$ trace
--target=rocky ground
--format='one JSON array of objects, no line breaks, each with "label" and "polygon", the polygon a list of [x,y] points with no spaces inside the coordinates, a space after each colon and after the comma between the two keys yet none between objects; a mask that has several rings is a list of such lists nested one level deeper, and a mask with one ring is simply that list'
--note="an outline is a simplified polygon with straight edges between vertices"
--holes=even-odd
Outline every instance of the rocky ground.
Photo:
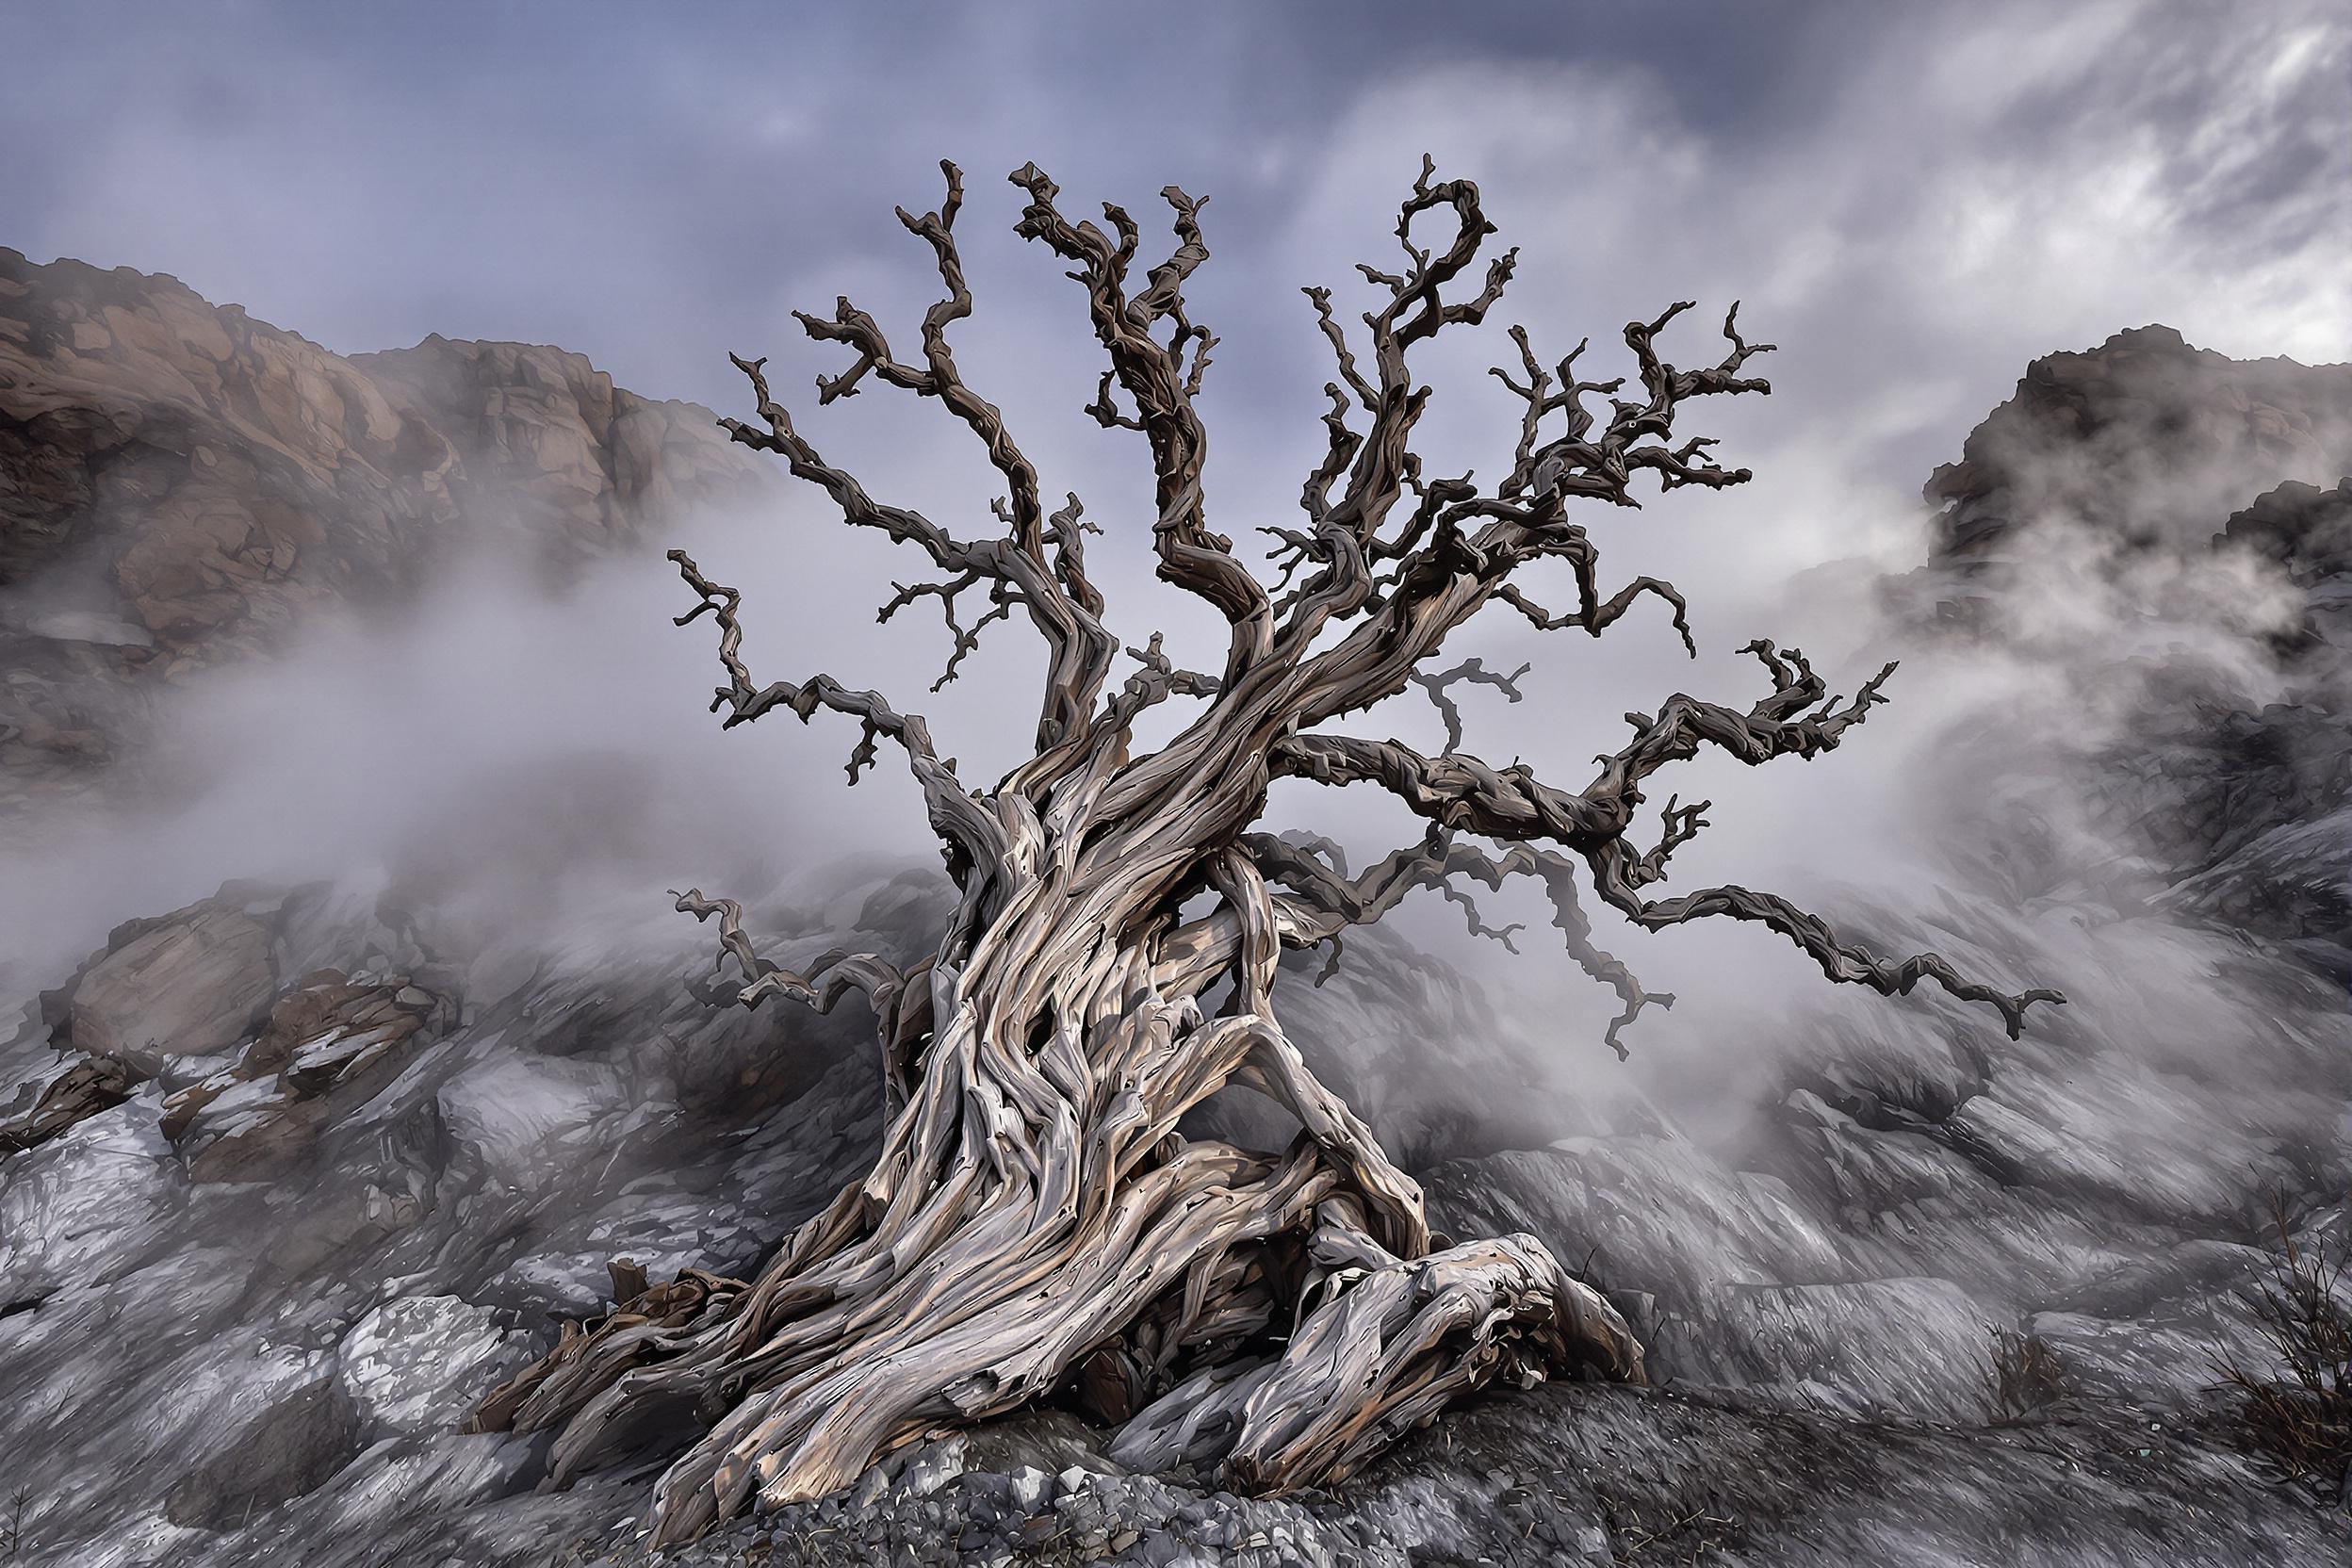
[{"label": "rocky ground", "polygon": [[[249,889],[119,934],[115,948],[41,1001],[5,1061],[11,1076],[52,1081],[100,1027],[146,1044],[156,1077],[0,1164],[0,1412],[30,1560],[76,1564],[630,1561],[645,1474],[610,1474],[564,1494],[533,1493],[540,1445],[454,1432],[470,1401],[545,1346],[557,1318],[604,1311],[617,1258],[660,1276],[683,1266],[739,1270],[857,1169],[876,1130],[874,1083],[841,1021],[706,1008],[693,994],[703,955],[588,964],[509,948],[451,956],[400,914],[318,891]],[[849,1494],[732,1527],[671,1559],[686,1562],[1118,1561],[1122,1562],[2325,1562],[2352,1537],[2352,1517],[2271,1478],[2237,1446],[2205,1358],[2262,1350],[2244,1292],[2264,1257],[2233,1215],[2195,1216],[2163,1194],[2101,1195],[2081,1168],[2028,1165],[2052,1117],[1963,1102],[2007,1179],[1943,1128],[1867,1127],[1801,1090],[1775,1156],[1789,1174],[1738,1169],[1680,1137],[1624,1132],[1448,1161],[1428,1171],[1438,1222],[1462,1233],[1521,1227],[1613,1260],[1602,1277],[1657,1345],[1663,1393],[1566,1386],[1481,1402],[1330,1494],[1252,1501],[1168,1478],[1123,1477],[1072,1417],[1040,1415],[906,1455]],[[936,910],[913,874],[844,887],[822,903],[864,939],[904,949]],[[1996,1399],[1994,1329],[2036,1332],[2064,1357],[2066,1385],[2011,1412]],[[124,983],[163,968],[181,985],[127,1003]],[[1476,1026],[1440,997],[1414,1027]],[[1360,1068],[1326,1037],[1323,1066],[1344,1083]]]},{"label": "rocky ground", "polygon": [[[2249,1444],[2213,1358],[2274,1370],[2252,1288],[2275,1259],[2267,1206],[2283,1195],[2299,1243],[2344,1246],[2352,1226],[2352,1019],[2344,1001],[2352,891],[2337,631],[2352,422],[2343,373],[2226,361],[2150,332],[2040,363],[1931,492],[1948,505],[1940,559],[1909,591],[1954,607],[1944,636],[1996,635],[2032,519],[2089,494],[2151,524],[2132,551],[2260,551],[2299,595],[2292,624],[2262,633],[2289,700],[2251,710],[2152,685],[2139,743],[2080,756],[2137,837],[2129,875],[2010,843],[2033,874],[1961,867],[1938,910],[1829,910],[1998,974],[2063,968],[2076,1003],[2018,1040],[1935,1000],[1758,1021],[1775,1064],[1761,1113],[1741,1135],[1697,1136],[1641,1092],[1551,1105],[1531,1076],[1512,1119],[1479,1086],[1512,1083],[1519,1048],[1494,997],[1393,937],[1367,936],[1327,988],[1285,987],[1290,1032],[1428,1184],[1436,1223],[1457,1233],[1532,1230],[1613,1297],[1651,1346],[1661,1389],[1553,1386],[1472,1404],[1333,1490],[1269,1501],[1118,1471],[1074,1417],[1044,1411],[898,1455],[846,1494],[723,1528],[671,1562],[2321,1564],[2352,1560],[2342,1476],[2282,1480]],[[8,981],[0,1054],[0,1560],[77,1565],[635,1563],[635,1521],[657,1454],[560,1493],[537,1491],[545,1444],[455,1431],[475,1398],[637,1281],[691,1266],[738,1273],[863,1167],[879,1111],[860,1016],[710,1007],[697,993],[711,956],[688,922],[668,945],[447,924],[430,904],[336,886],[237,884],[179,911],[136,910],[83,965]],[[468,488],[532,498],[527,526],[564,547],[740,482],[685,410],[638,401],[554,351],[449,344],[343,361],[156,279],[7,260],[0,288],[0,586],[12,592],[0,762],[30,792],[74,726],[132,744],[57,694],[139,688],[180,660],[226,660],[314,596],[356,595],[435,531],[465,531]],[[940,910],[933,873],[868,867],[805,876],[772,910],[763,947],[787,963],[846,939],[901,956],[924,950]],[[43,621],[22,589],[73,568],[93,596]],[[283,563],[270,496],[310,519]]]}]

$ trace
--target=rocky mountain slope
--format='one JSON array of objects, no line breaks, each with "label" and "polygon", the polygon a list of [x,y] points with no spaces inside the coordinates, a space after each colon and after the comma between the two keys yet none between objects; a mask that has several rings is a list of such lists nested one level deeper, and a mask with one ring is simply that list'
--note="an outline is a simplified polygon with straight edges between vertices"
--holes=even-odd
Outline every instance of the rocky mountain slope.
[{"label": "rocky mountain slope", "polygon": [[[2231,364],[2152,328],[2039,363],[1929,491],[1946,506],[1939,557],[1913,585],[1924,647],[2019,638],[2056,530],[2188,563],[2261,558],[2291,614],[2236,641],[2280,701],[2233,708],[2230,683],[2142,670],[2125,710],[2053,773],[2059,793],[2113,797],[2128,844],[1988,819],[1986,858],[1954,867],[1938,908],[1831,911],[1980,971],[2062,979],[2075,1003],[2018,1041],[1936,1000],[1760,1019],[1743,1047],[1778,1065],[1746,1131],[1700,1137],[1632,1089],[1562,1106],[1528,1083],[1509,1123],[1460,1094],[1511,1069],[1508,1004],[1390,937],[1367,937],[1327,988],[1286,988],[1292,1034],[1424,1178],[1446,1231],[1531,1230],[1586,1266],[1652,1344],[1662,1391],[1554,1386],[1455,1413],[1341,1488],[1272,1501],[1116,1473],[1096,1432],[1049,1411],[898,1457],[844,1495],[742,1524],[672,1557],[681,1562],[2335,1564],[2352,1549],[2339,1487],[2278,1482],[2212,1388],[2214,1354],[2268,1364],[2255,1304],[2270,1195],[2284,1194],[2304,1242],[2352,1240],[2352,1024],[2338,971],[2347,884],[2331,619],[2343,598],[2351,371]],[[134,910],[88,962],[0,1003],[23,1021],[0,1058],[0,1544],[57,1565],[631,1562],[645,1466],[539,1493],[545,1445],[456,1432],[468,1402],[551,1342],[560,1318],[594,1314],[685,1266],[741,1271],[861,1167],[879,1111],[858,1018],[707,1007],[705,946],[445,925],[432,909],[336,887],[242,884],[180,911]],[[652,410],[548,351],[448,345],[340,362],[281,334],[220,386],[302,385],[350,410],[384,406],[390,446],[197,384],[172,353],[107,393],[55,388],[27,366],[102,381],[61,350],[112,290],[145,290],[158,320],[212,321],[173,286],[80,273],[38,287],[86,313],[43,336],[5,327],[9,547],[19,586],[94,582],[113,598],[56,603],[142,633],[153,653],[59,635],[28,590],[11,597],[19,647],[90,648],[132,685],[154,664],[229,656],[318,595],[363,595],[498,513],[560,554],[739,482],[681,412]],[[120,564],[148,538],[200,540],[223,502],[197,446],[247,463],[246,541],[280,492],[308,497],[321,531],[276,577],[223,578],[252,609],[181,621]],[[787,963],[848,938],[899,955],[924,949],[940,913],[934,874],[872,868],[807,874],[770,908],[763,947]],[[613,433],[629,415],[681,466],[654,484]],[[2029,1339],[2059,1372],[2003,1387]],[[1984,777],[2028,765],[2018,747],[1983,746]],[[1472,1065],[1449,1042],[1501,1041]]]},{"label": "rocky mountain slope", "polygon": [[1962,574],[2017,560],[2013,546],[2056,516],[2141,547],[2206,548],[2224,518],[2254,500],[2247,482],[2337,482],[2352,447],[2352,364],[2310,367],[2283,358],[2246,362],[2192,347],[2172,328],[2150,326],[2118,333],[2093,351],[2054,352],[2034,362],[2013,396],[1968,434],[1959,460],[1937,468],[1924,491],[1939,518],[1931,550],[1936,566]]},{"label": "rocky mountain slope", "polygon": [[2133,838],[2174,887],[2167,903],[2287,945],[2344,984],[2352,974],[2352,365],[2308,367],[2281,359],[2246,363],[2192,348],[2167,328],[2121,332],[2094,352],[2053,354],[2034,363],[2016,394],[1970,434],[1961,461],[1937,469],[1925,494],[1940,509],[1930,571],[1944,614],[1993,636],[2029,636],[2014,608],[2048,573],[2047,537],[2059,531],[2099,542],[2102,571],[2149,586],[2132,611],[2157,625],[2189,626],[2224,614],[2252,580],[2265,583],[2282,599],[2275,623],[2260,631],[2271,688],[2259,705],[2212,683],[2205,658],[2135,650],[2131,679],[2143,685],[2125,742],[2091,757],[2106,830]]},{"label": "rocky mountain slope", "polygon": [[216,308],[173,279],[62,260],[44,267],[0,248],[0,811],[90,784],[137,729],[137,713],[174,678],[280,642],[318,606],[394,606],[460,550],[494,551],[558,574],[701,508],[765,490],[774,476],[727,442],[706,409],[629,394],[579,355],[539,346],[427,339],[413,349],[345,358],[228,306]]}]

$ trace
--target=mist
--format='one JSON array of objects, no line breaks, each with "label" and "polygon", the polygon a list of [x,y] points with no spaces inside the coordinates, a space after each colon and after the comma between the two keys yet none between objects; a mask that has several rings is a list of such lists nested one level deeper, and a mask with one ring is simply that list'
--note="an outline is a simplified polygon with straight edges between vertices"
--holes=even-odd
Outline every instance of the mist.
[{"label": "mist", "polygon": [[[1507,306],[1548,358],[1590,334],[1589,374],[1625,368],[1610,324],[1695,298],[1665,342],[1675,358],[1711,357],[1713,325],[1736,297],[1751,335],[1777,340],[1773,395],[1704,410],[1751,484],[1592,521],[1609,581],[1653,572],[1687,593],[1702,656],[1687,661],[1660,606],[1643,603],[1601,642],[1545,636],[1492,611],[1448,651],[1531,671],[1521,706],[1471,692],[1469,748],[1570,783],[1640,710],[1679,690],[1744,707],[1763,678],[1736,649],[1757,635],[1805,648],[1840,690],[1900,658],[1892,702],[1830,757],[1754,773],[1701,758],[1672,786],[1718,804],[1674,885],[1735,880],[1927,921],[1960,899],[2002,981],[2179,993],[2178,943],[2207,940],[2140,911],[2067,929],[2093,946],[2056,965],[1985,935],[2057,897],[2114,901],[2145,850],[2093,808],[2092,761],[2188,682],[2217,702],[2260,708],[2278,688],[2260,637],[2294,612],[2283,580],[2178,535],[2285,476],[2244,468],[2182,476],[2157,452],[2050,451],[1994,631],[1959,643],[1891,580],[1926,560],[1933,528],[1915,489],[2033,354],[2161,318],[2201,344],[2246,354],[2352,339],[2352,295],[2322,259],[2344,228],[2317,196],[2246,210],[2217,193],[2248,164],[2302,167],[2314,97],[2346,45],[2318,22],[2258,31],[2148,27],[2110,7],[2053,35],[2042,70],[1987,84],[1981,51],[1938,19],[1884,36],[1816,109],[1742,151],[1656,73],[1545,60],[1380,74],[1319,133],[1291,126],[1250,161],[1227,155],[1200,184],[1244,183],[1234,220],[1215,204],[1198,313],[1223,335],[1207,389],[1213,511],[1236,536],[1282,514],[1315,451],[1324,349],[1293,283],[1334,282],[1391,245],[1382,220],[1424,151],[1479,181],[1525,262]],[[889,759],[845,792],[846,723],[777,718],[723,734],[703,707],[718,673],[709,626],[671,627],[692,599],[650,540],[555,595],[493,536],[441,571],[415,608],[318,616],[270,662],[202,672],[142,744],[142,796],[43,819],[0,905],[0,939],[27,985],[88,950],[116,920],[177,906],[237,875],[398,888],[488,926],[577,947],[694,939],[662,893],[690,885],[788,908],[778,884],[834,855],[933,858],[914,789]],[[969,777],[995,777],[1022,757],[1042,661],[1024,627],[994,627],[954,685],[929,695],[948,645],[929,600],[878,628],[871,611],[917,564],[837,522],[806,489],[758,514],[698,518],[670,540],[746,595],[747,655],[760,679],[824,670],[925,713]],[[1070,287],[1006,233],[992,165],[1053,128],[991,122],[950,148],[976,175],[965,249],[982,307],[959,336],[960,357],[1056,487],[1076,488],[1105,531],[1092,556],[1127,641],[1164,630],[1180,661],[1214,662],[1215,617],[1153,582],[1139,529],[1149,480],[1132,439],[1075,417],[1096,370]],[[1936,1005],[1835,993],[1769,933],[1696,926],[1647,937],[1595,912],[1611,947],[1680,1005],[1642,1020],[1632,1076],[1663,1096],[1716,1057],[1761,1088],[1821,1018],[1855,1027]],[[917,247],[885,224],[845,253],[807,225],[744,259],[773,300],[720,324],[681,305],[659,267],[636,274],[672,325],[664,364],[725,411],[743,407],[723,351],[773,352],[785,397],[834,362],[778,313],[844,288],[885,321],[912,321],[935,287]],[[870,395],[804,417],[830,458],[942,519],[977,515],[993,478],[954,421],[904,399]],[[1564,1085],[1618,1070],[1592,1049],[1609,1006],[1545,954],[1537,908],[1520,959],[1463,935],[1457,912],[1429,896],[1398,917],[1410,937],[1542,1017]],[[1483,372],[1509,346],[1491,329],[1475,351],[1447,339],[1422,374],[1440,393],[1424,428],[1430,471],[1493,470],[1507,455],[1511,400]],[[1281,788],[1275,825],[1315,825],[1371,857],[1418,835],[1418,824],[1367,792]],[[2113,510],[2178,548],[2142,553],[2075,506],[2081,473],[2151,475]],[[876,156],[873,205],[936,202],[936,176],[893,139]],[[1414,692],[1360,719],[1364,731],[1439,744],[1435,716]],[[1126,155],[1078,166],[1106,195],[1133,199]],[[1871,143],[1939,149],[1921,168],[1870,160]],[[54,244],[92,238],[60,207]],[[2223,103],[2242,136],[2225,145],[2211,130]],[[2156,146],[2164,176],[2123,178]]]},{"label": "mist", "polygon": [[[2278,1370],[2248,1286],[2277,1240],[2346,1238],[2352,1187],[2352,25],[2324,0],[2259,14],[2190,0],[1858,7],[1307,4],[1187,13],[1180,27],[1104,7],[810,8],[789,16],[719,0],[691,15],[426,5],[329,20],[259,0],[212,15],[0,2],[0,36],[29,60],[0,105],[0,1558],[185,1563],[625,1560],[685,1420],[647,1408],[561,1444],[458,1429],[559,1337],[644,1308],[685,1389],[835,1194],[914,1192],[875,1147],[913,1125],[874,1021],[915,1020],[905,993],[726,1006],[734,964],[680,891],[739,900],[757,952],[788,970],[870,951],[906,968],[937,947],[955,902],[923,798],[888,742],[852,783],[859,727],[836,712],[724,727],[718,631],[665,551],[741,592],[755,684],[828,675],[926,720],[939,755],[984,791],[1034,754],[1044,642],[1016,611],[944,679],[956,631],[988,609],[907,596],[938,574],[712,423],[755,413],[729,353],[763,360],[769,385],[827,463],[967,540],[999,530],[1002,475],[939,401],[871,377],[848,399],[819,391],[848,366],[793,313],[874,317],[910,361],[941,280],[897,217],[937,206],[952,158],[964,172],[956,233],[975,308],[948,330],[1055,505],[1084,500],[1087,573],[1123,645],[1155,637],[1181,666],[1221,668],[1228,629],[1206,603],[1159,581],[1145,442],[1085,415],[1102,348],[1062,263],[1013,232],[1033,158],[1074,220],[1115,201],[1143,230],[1138,269],[1171,245],[1162,187],[1194,195],[1210,258],[1184,283],[1187,318],[1217,335],[1198,403],[1207,525],[1263,564],[1327,448],[1325,383],[1336,374],[1306,286],[1354,330],[1424,157],[1472,182],[1517,270],[1483,329],[1414,349],[1426,477],[1511,469],[1523,404],[1489,371],[1583,347],[1578,373],[1630,374],[1626,323],[1691,302],[1658,339],[1683,367],[1714,364],[1733,308],[1771,394],[1687,400],[1674,434],[1744,481],[1581,507],[1604,596],[1643,575],[1687,598],[1692,654],[1663,599],[1642,598],[1597,638],[1489,605],[1430,668],[1525,668],[1518,697],[1459,686],[1462,751],[1571,791],[1675,693],[1746,710],[1771,689],[1756,640],[1801,650],[1838,694],[1897,665],[1868,719],[1828,751],[1743,767],[1721,751],[1658,773],[1628,841],[1654,843],[1670,799],[1708,802],[1657,896],[1733,884],[1782,894],[1883,959],[1931,951],[2005,993],[2050,987],[2017,1036],[1932,983],[1884,997],[1758,925],[1706,920],[1647,931],[1587,893],[1593,936],[1659,1002],[1605,1043],[1622,1004],[1564,953],[1541,887],[1420,893],[1327,954],[1290,955],[1270,1006],[1425,1200],[1431,1233],[1548,1250],[1640,1346],[1641,1392],[1556,1375],[1451,1406],[1437,1428],[1311,1494],[1243,1498],[1232,1476],[1098,1462],[1134,1398],[1233,1357],[1280,1367],[1315,1313],[1387,1268],[1332,1267],[1295,1216],[1188,1265],[1181,1324],[1158,1263],[1069,1294],[1094,1320],[986,1426],[892,1454],[850,1493],[760,1512],[759,1546],[856,1540],[879,1554],[1153,1553],[1162,1536],[1338,1562],[1624,1560],[1712,1544],[1745,1561],[2284,1560],[2342,1534],[2260,1472],[2212,1384],[2212,1363]],[[990,1289],[972,1241],[858,1265],[933,1295],[857,1324],[825,1375],[914,1366],[931,1306]],[[1342,846],[1359,871],[1429,828],[1372,786],[1272,787],[1261,825]],[[1178,1138],[1318,1156],[1246,1070],[1177,1127]],[[1438,753],[1446,727],[1418,688],[1320,727]],[[2001,1386],[2030,1342],[2066,1371],[2030,1417]],[[967,1110],[954,1158],[1005,1170],[1012,1125]],[[1137,726],[1133,754],[1168,744],[1202,710],[1177,697]],[[991,1296],[1009,1344],[1061,1304]],[[1547,562],[1513,580],[1556,612],[1577,593]]]}]

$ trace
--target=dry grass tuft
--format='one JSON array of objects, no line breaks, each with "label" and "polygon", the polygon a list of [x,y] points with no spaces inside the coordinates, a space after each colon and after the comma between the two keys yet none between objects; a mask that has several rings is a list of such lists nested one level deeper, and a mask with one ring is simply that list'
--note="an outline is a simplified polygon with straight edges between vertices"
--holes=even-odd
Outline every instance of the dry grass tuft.
[{"label": "dry grass tuft", "polygon": [[2042,1414],[2072,1393],[2072,1380],[2058,1351],[2036,1333],[1996,1331],[1994,1350],[1988,1370],[1989,1398],[1994,1425],[2017,1425]]},{"label": "dry grass tuft", "polygon": [[2288,1479],[2310,1483],[2325,1496],[2342,1497],[2352,1483],[2352,1250],[2341,1242],[2297,1240],[2283,1197],[2273,1201],[2273,1221],[2278,1245],[2268,1270],[2251,1292],[2263,1334],[2281,1364],[2277,1369],[2250,1370],[2233,1356],[2215,1359],[2222,1388],[2235,1392],[2245,1436]]}]

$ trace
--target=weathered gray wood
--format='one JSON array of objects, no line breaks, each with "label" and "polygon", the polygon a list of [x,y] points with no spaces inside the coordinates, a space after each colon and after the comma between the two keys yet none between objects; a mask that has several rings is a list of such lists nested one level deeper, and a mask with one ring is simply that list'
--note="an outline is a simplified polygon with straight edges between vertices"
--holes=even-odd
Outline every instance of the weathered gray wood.
[{"label": "weathered gray wood", "polygon": [[[874,1006],[890,1118],[872,1173],[794,1233],[751,1282],[694,1273],[640,1291],[489,1397],[474,1417],[481,1429],[561,1429],[549,1463],[559,1484],[662,1414],[691,1408],[710,1429],[658,1485],[651,1531],[667,1545],[761,1499],[779,1504],[840,1488],[891,1448],[1064,1390],[1125,1423],[1117,1448],[1131,1463],[1215,1463],[1234,1485],[1274,1489],[1339,1477],[1468,1389],[1577,1369],[1639,1381],[1643,1353],[1621,1318],[1529,1235],[1446,1244],[1430,1236],[1418,1186],[1284,1037],[1271,1000],[1282,950],[1331,944],[1415,889],[1441,889],[1489,936],[1461,883],[1538,877],[1571,956],[1625,1002],[1609,1042],[1656,997],[1592,940],[1575,882],[1648,928],[1722,914],[1780,930],[1836,979],[1895,994],[1924,979],[1998,1009],[2013,1034],[2041,990],[2012,997],[1966,979],[1935,955],[1884,961],[1781,899],[1734,887],[1647,899],[1708,808],[1669,801],[1655,848],[1627,844],[1650,776],[1711,746],[1751,764],[1827,751],[1877,703],[1889,667],[1841,706],[1797,653],[1754,644],[1773,691],[1745,710],[1673,695],[1580,792],[1470,756],[1446,688],[1464,678],[1516,688],[1477,664],[1429,675],[1448,636],[1488,603],[1596,636],[1648,596],[1690,641],[1681,595],[1646,577],[1606,597],[1574,500],[1632,505],[1632,478],[1721,488],[1749,476],[1712,463],[1704,437],[1670,444],[1678,408],[1693,397],[1769,391],[1730,316],[1723,361],[1693,372],[1660,360],[1655,340],[1686,304],[1625,328],[1641,394],[1543,368],[1519,330],[1520,373],[1495,372],[1527,403],[1511,470],[1494,489],[1424,476],[1409,439],[1431,394],[1412,383],[1407,351],[1443,330],[1479,324],[1508,286],[1514,253],[1493,259],[1468,299],[1445,299],[1493,233],[1469,181],[1434,182],[1428,163],[1399,212],[1400,271],[1362,269],[1375,294],[1360,359],[1323,289],[1307,291],[1337,359],[1328,451],[1301,491],[1306,529],[1271,529],[1280,579],[1269,588],[1208,523],[1199,394],[1215,337],[1187,316],[1182,288],[1207,255],[1194,199],[1169,187],[1177,247],[1136,280],[1140,230],[1121,208],[1072,223],[1034,164],[1010,176],[1030,197],[1015,231],[1070,264],[1109,362],[1089,415],[1145,437],[1153,471],[1158,576],[1217,608],[1231,629],[1220,673],[1178,670],[1152,635],[1119,690],[1103,597],[1086,574],[1079,499],[1048,515],[1037,472],[957,368],[944,332],[972,309],[953,230],[964,190],[952,164],[941,207],[901,221],[933,249],[947,296],[924,316],[921,363],[896,359],[879,324],[845,299],[805,330],[855,350],[851,368],[818,382],[823,403],[874,383],[939,400],[980,439],[1004,488],[992,531],[971,538],[872,496],[797,431],[755,361],[743,361],[760,421],[725,426],[830,496],[845,520],[920,548],[943,578],[899,587],[881,615],[938,596],[953,638],[944,686],[988,625],[1021,611],[1051,653],[1033,757],[991,788],[972,789],[937,754],[923,718],[825,675],[759,686],[741,659],[740,595],[671,556],[720,629],[725,723],[828,711],[858,720],[853,784],[888,740],[905,755],[962,897],[932,959],[904,973],[873,955],[828,954],[798,974],[758,956],[733,901],[678,894],[678,908],[718,922],[745,1006],[780,994],[825,1008],[855,989]],[[1381,787],[1430,824],[1429,835],[1351,877],[1331,845],[1252,831],[1276,776]],[[1180,1137],[1183,1115],[1233,1082],[1266,1091],[1295,1112],[1302,1132],[1281,1155]],[[1449,748],[1439,759],[1325,727],[1419,680],[1447,711]],[[1579,602],[1554,615],[1511,580],[1542,560],[1569,562]],[[1174,741],[1135,756],[1136,717],[1172,699],[1199,705]],[[976,589],[988,608],[966,628],[956,600]],[[1233,992],[1212,1017],[1199,1000],[1226,978]],[[1205,891],[1213,912],[1181,923],[1178,910]],[[1417,242],[1424,218],[1451,233]]]}]

